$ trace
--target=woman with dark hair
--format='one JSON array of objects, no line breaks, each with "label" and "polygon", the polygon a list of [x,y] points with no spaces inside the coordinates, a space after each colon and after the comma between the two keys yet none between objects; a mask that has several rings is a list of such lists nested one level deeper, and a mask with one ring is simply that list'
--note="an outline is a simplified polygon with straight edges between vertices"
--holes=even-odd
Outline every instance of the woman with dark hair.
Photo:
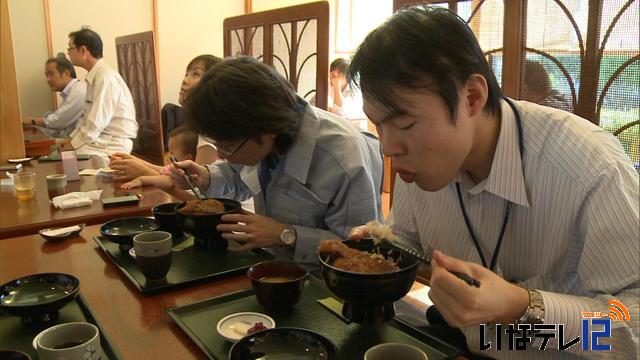
[{"label": "woman with dark hair", "polygon": [[[565,358],[559,348],[585,334],[581,311],[607,311],[608,301],[615,297],[628,307],[632,320],[605,326],[610,351],[584,352],[585,346],[571,345],[564,351],[597,358],[638,358],[639,318],[640,259],[638,255],[640,212],[639,177],[617,140],[589,121],[568,112],[503,97],[495,77],[471,29],[465,21],[447,9],[421,5],[399,11],[367,36],[352,58],[349,73],[363,91],[365,112],[378,129],[385,155],[390,156],[401,181],[396,181],[390,219],[392,229],[432,259],[429,296],[448,325],[458,328],[465,334],[468,347],[476,354],[499,358]],[[454,274],[463,272],[479,281],[480,286],[470,286]],[[358,239],[367,233],[367,227],[358,227],[351,236]],[[564,335],[562,343],[543,335]],[[521,344],[511,351],[514,335]],[[540,332],[542,325],[552,333]],[[591,339],[583,338],[583,345]]]},{"label": "woman with dark hair", "polygon": [[563,95],[552,89],[551,82],[547,71],[542,63],[526,59],[525,63],[523,89],[522,87],[522,99],[531,102],[571,112],[572,106]]},{"label": "woman with dark hair", "polygon": [[[118,171],[114,177],[117,181],[128,181],[143,176],[148,176],[157,175],[164,167],[153,164],[129,154],[117,152],[110,156],[110,167]],[[181,83],[178,101],[182,105],[189,93],[197,84],[208,69],[220,61],[221,59],[212,55],[207,54],[203,54],[192,59],[187,66],[185,74]],[[217,153],[213,145],[205,141],[199,135],[195,160],[198,164],[207,164],[215,162],[218,158]],[[182,118],[182,110],[178,107],[176,116]]]},{"label": "woman with dark hair", "polygon": [[225,239],[241,242],[235,245],[230,244],[229,250],[244,251],[255,248],[266,248],[283,257],[289,257],[308,266],[317,265],[317,245],[324,238],[344,238],[354,224],[382,217],[381,207],[382,160],[378,141],[362,134],[352,125],[329,113],[313,107],[296,95],[290,83],[274,69],[252,58],[243,57],[234,59],[225,59],[210,69],[189,95],[185,104],[186,118],[189,126],[215,144],[220,158],[226,160],[203,167],[192,161],[179,162],[172,170],[173,187],[187,188],[182,176],[188,172],[209,197],[231,198],[240,201],[254,197],[256,214],[239,214],[225,215],[222,219],[225,223],[218,226]]}]

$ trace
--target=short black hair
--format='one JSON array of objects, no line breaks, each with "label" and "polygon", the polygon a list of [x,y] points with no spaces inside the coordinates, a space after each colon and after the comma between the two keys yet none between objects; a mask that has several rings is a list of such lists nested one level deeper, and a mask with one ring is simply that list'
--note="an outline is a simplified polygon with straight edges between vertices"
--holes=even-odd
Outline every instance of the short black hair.
[{"label": "short black hair", "polygon": [[434,93],[442,98],[448,108],[452,121],[455,121],[459,99],[458,93],[460,86],[474,74],[480,74],[486,79],[488,86],[488,99],[483,111],[490,113],[499,113],[502,92],[475,36],[464,20],[447,9],[423,5],[417,5],[398,11],[383,24],[368,34],[353,56],[349,70],[349,81],[362,89],[363,96],[379,103],[393,112],[402,113],[394,88],[423,89]]},{"label": "short black hair", "polygon": [[220,141],[232,141],[250,138],[257,138],[263,134],[276,134],[275,145],[281,153],[286,152],[293,142],[300,126],[301,116],[298,104],[299,99],[290,83],[273,68],[250,57],[226,58],[208,70],[186,99],[185,107],[185,117],[192,130],[206,137]]},{"label": "short black hair", "polygon": [[337,58],[331,62],[330,67],[330,72],[336,71],[341,74],[346,75],[349,67],[349,62],[347,59],[341,58]]},{"label": "short black hair", "polygon": [[72,78],[76,78],[76,74],[75,69],[73,65],[66,57],[64,53],[59,53],[54,57],[50,58],[46,61],[45,65],[52,63],[56,63],[56,69],[62,74],[65,70],[69,72]]},{"label": "short black hair", "polygon": [[203,54],[198,56],[197,56],[190,61],[187,67],[187,70],[199,63],[202,63],[206,72],[209,69],[214,65],[223,60],[213,55],[207,54]]},{"label": "short black hair", "polygon": [[530,60],[525,60],[524,77],[524,82],[527,86],[529,90],[533,90],[543,96],[547,96],[553,92],[550,80],[549,75],[544,66],[541,62],[534,61]]},{"label": "short black hair", "polygon": [[194,132],[185,125],[181,125],[173,129],[169,134],[169,138],[176,138],[185,151],[186,154],[191,154],[195,156],[197,151],[198,139],[198,134]]},{"label": "short black hair", "polygon": [[85,46],[89,51],[94,58],[99,59],[103,57],[103,43],[99,35],[94,31],[90,29],[86,28],[81,29],[70,33],[68,36],[73,39],[73,42],[76,47]]}]

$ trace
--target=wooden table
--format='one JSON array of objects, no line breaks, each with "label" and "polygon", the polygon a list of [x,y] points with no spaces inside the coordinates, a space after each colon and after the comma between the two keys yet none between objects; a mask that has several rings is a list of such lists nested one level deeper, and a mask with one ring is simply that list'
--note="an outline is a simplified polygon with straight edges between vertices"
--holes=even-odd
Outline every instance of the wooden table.
[{"label": "wooden table", "polygon": [[35,157],[46,155],[50,153],[50,146],[56,144],[56,141],[50,137],[39,128],[35,126],[25,126],[23,129],[23,133],[25,148],[25,152],[26,156]]},{"label": "wooden table", "polygon": [[[165,308],[188,304],[204,299],[250,288],[251,284],[245,275],[239,275],[151,296],[142,296],[139,292],[112,263],[91,238],[99,234],[99,226],[86,227],[78,237],[57,243],[48,243],[38,235],[23,236],[0,241],[0,284],[28,275],[45,272],[62,272],[76,276],[81,282],[80,291],[90,306],[117,350],[124,359],[206,359],[205,355],[165,313]],[[214,336],[216,324],[212,324],[212,336]]]},{"label": "wooden table", "polygon": [[[132,192],[143,194],[142,200],[136,205],[131,205],[108,208],[103,208],[100,201],[93,201],[91,206],[61,210],[53,207],[48,197],[46,181],[45,176],[56,173],[63,173],[62,163],[58,161],[52,162],[39,162],[33,160],[25,165],[24,170],[37,172],[36,194],[33,200],[25,201],[18,200],[13,186],[0,186],[0,239],[36,233],[41,229],[54,227],[74,225],[79,223],[100,224],[115,218],[140,215],[151,215],[150,209],[155,205],[175,201],[170,195],[154,187],[144,187],[136,189]],[[79,181],[68,182],[67,192],[103,189],[101,197],[105,198],[124,195],[128,192],[120,189],[122,183],[113,181],[111,177],[99,176],[81,176]],[[79,160],[79,168],[98,168],[102,166],[98,157],[92,157],[90,160]]]}]

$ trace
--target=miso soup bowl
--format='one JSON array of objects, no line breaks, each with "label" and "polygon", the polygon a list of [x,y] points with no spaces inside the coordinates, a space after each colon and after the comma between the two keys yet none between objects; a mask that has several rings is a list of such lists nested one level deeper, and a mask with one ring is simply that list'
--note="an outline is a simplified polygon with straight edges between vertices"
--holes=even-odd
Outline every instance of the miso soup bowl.
[{"label": "miso soup bowl", "polygon": [[253,289],[256,295],[258,302],[270,312],[284,312],[290,310],[295,304],[299,302],[308,272],[304,267],[292,261],[280,260],[269,260],[254,265],[248,269],[247,274],[252,283]]}]

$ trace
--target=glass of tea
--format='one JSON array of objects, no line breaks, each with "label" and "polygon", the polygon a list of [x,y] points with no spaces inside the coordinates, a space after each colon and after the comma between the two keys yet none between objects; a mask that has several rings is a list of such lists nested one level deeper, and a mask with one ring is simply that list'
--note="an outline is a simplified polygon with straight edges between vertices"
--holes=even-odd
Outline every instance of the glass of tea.
[{"label": "glass of tea", "polygon": [[27,172],[21,171],[14,174],[14,184],[18,200],[26,201],[34,198],[36,183],[36,174],[32,172]]}]

